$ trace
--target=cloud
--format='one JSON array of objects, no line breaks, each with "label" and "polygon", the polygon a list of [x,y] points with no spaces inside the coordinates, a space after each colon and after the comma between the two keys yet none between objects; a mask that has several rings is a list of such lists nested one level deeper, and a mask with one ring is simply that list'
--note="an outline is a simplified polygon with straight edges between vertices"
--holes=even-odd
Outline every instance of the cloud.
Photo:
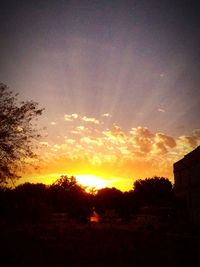
[{"label": "cloud", "polygon": [[111,141],[110,142],[117,145],[118,144],[125,143],[125,135],[123,131],[122,132],[121,128],[116,125],[114,125],[112,130],[107,130],[102,132],[102,134],[107,137],[105,137],[107,141]]},{"label": "cloud", "polygon": [[78,126],[76,126],[75,129],[71,130],[71,133],[75,135],[78,135],[88,132],[89,129],[86,127],[82,125]]},{"label": "cloud", "polygon": [[69,144],[75,144],[76,142],[76,140],[69,138],[66,137],[65,140],[66,143]]},{"label": "cloud", "polygon": [[127,146],[121,146],[119,149],[121,153],[123,156],[127,156],[130,155],[130,151]]},{"label": "cloud", "polygon": [[101,165],[102,163],[102,162],[101,158],[96,155],[94,155],[94,156],[90,158],[90,163],[91,161],[92,165]]},{"label": "cloud", "polygon": [[174,138],[170,136],[163,133],[156,133],[155,135],[153,147],[153,153],[158,154],[164,154],[168,153],[169,150],[176,147],[176,142]]},{"label": "cloud", "polygon": [[57,152],[61,149],[62,145],[60,144],[55,144],[51,147],[51,151],[56,152]]},{"label": "cloud", "polygon": [[176,146],[176,142],[173,137],[166,135],[162,133],[156,133],[156,139],[160,142],[164,144],[164,145],[169,147],[172,148]]},{"label": "cloud", "polygon": [[72,121],[72,119],[71,115],[65,114],[64,116],[64,120],[67,121]]},{"label": "cloud", "polygon": [[77,119],[78,118],[78,114],[74,113],[70,116],[72,116],[72,118]]},{"label": "cloud", "polygon": [[86,128],[83,126],[77,126],[77,130],[82,131],[84,131]]},{"label": "cloud", "polygon": [[101,138],[87,137],[82,137],[80,140],[81,143],[84,143],[92,145],[101,146],[103,145],[103,140]]},{"label": "cloud", "polygon": [[80,133],[80,132],[76,130],[72,130],[71,133],[76,135]]},{"label": "cloud", "polygon": [[192,135],[200,139],[200,129],[195,129],[192,134],[194,134]]},{"label": "cloud", "polygon": [[151,138],[155,135],[146,127],[143,127],[139,126],[135,128],[132,128],[130,132],[130,133],[135,136],[140,136],[146,138]]},{"label": "cloud", "polygon": [[110,117],[112,116],[108,113],[104,113],[103,115],[102,113],[102,117]]},{"label": "cloud", "polygon": [[177,140],[178,146],[183,148],[185,152],[186,153],[187,153],[192,149],[196,148],[199,144],[200,146],[200,129],[197,129],[193,130],[193,131],[191,135],[186,135],[188,136],[184,135],[180,136]]},{"label": "cloud", "polygon": [[74,113],[70,115],[69,114],[65,114],[64,116],[64,120],[67,121],[72,121],[78,118],[79,117],[78,114]]},{"label": "cloud", "polygon": [[56,122],[52,121],[50,124],[53,126],[56,125]]},{"label": "cloud", "polygon": [[155,144],[154,145],[155,150],[153,150],[157,153],[166,154],[168,152],[167,148],[163,142],[158,142]]},{"label": "cloud", "polygon": [[58,140],[54,145],[51,139],[51,147],[47,141],[42,142],[45,147],[43,153],[43,157],[47,168],[53,172],[57,172],[61,170],[66,170],[72,173],[82,172],[88,169],[92,174],[103,173],[115,177],[122,177],[125,179],[133,179],[143,178],[155,175],[173,178],[173,163],[177,161],[197,146],[200,142],[200,129],[196,129],[190,134],[180,136],[176,138],[161,132],[153,132],[145,126],[132,127],[130,131],[126,131],[116,124],[110,129],[97,128],[95,123],[88,128],[82,125],[70,128],[68,134]]},{"label": "cloud", "polygon": [[99,120],[96,119],[92,117],[88,117],[84,116],[83,118],[82,116],[82,120],[86,122],[97,124],[99,124]]},{"label": "cloud", "polygon": [[158,111],[164,113],[165,113],[165,110],[161,108],[158,108]]},{"label": "cloud", "polygon": [[194,148],[196,147],[198,142],[198,138],[195,136],[180,136],[179,138],[179,142],[184,146]]},{"label": "cloud", "polygon": [[147,153],[151,150],[153,142],[153,139],[155,135],[146,127],[143,127],[139,126],[135,128],[132,128],[130,132],[130,133],[132,137],[130,140],[135,149],[135,152],[139,153],[142,155],[141,153]]}]

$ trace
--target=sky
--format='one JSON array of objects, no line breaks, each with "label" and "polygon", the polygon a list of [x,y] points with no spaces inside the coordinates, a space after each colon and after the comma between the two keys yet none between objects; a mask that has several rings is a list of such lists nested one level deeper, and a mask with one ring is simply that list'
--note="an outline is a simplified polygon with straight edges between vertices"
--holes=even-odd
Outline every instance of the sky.
[{"label": "sky", "polygon": [[0,15],[1,56],[0,63],[0,81],[9,86],[13,91],[19,93],[20,100],[34,100],[46,109],[38,122],[41,128],[45,127],[37,162],[40,168],[36,171],[26,170],[21,181],[50,183],[62,174],[76,175],[82,183],[100,186],[114,186],[123,190],[131,189],[135,180],[155,175],[168,177],[173,183],[173,164],[200,144],[200,72],[200,38],[199,7],[192,1],[138,0],[126,1],[96,1],[77,0],[69,1],[59,0],[43,1],[8,1],[2,1]]}]

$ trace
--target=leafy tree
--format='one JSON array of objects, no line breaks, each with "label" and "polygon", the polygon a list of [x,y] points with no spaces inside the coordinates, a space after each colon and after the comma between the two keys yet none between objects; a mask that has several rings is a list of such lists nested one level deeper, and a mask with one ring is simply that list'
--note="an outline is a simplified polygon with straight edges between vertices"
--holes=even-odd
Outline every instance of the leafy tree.
[{"label": "leafy tree", "polygon": [[63,175],[53,183],[49,188],[49,202],[55,212],[66,212],[72,217],[78,221],[81,222],[86,221],[89,215],[92,208],[91,202],[90,199],[90,194],[89,194],[85,191],[85,187],[84,187],[77,183],[76,179],[74,176],[68,177],[67,175]]},{"label": "leafy tree", "polygon": [[33,184],[35,183],[25,183],[20,185],[19,185],[14,189],[12,191],[13,198],[13,202],[15,209],[10,212],[15,219],[20,221],[23,220],[34,220],[38,219],[43,218],[48,214],[49,210],[47,204],[47,186],[41,183]]},{"label": "leafy tree", "polygon": [[167,205],[172,202],[173,198],[173,188],[172,184],[167,178],[154,176],[156,177],[136,180],[134,183],[134,191],[135,197],[138,202],[143,205]]},{"label": "leafy tree", "polygon": [[77,183],[76,178],[74,176],[68,177],[67,175],[63,175],[53,183],[52,186],[58,186],[58,187],[63,189],[64,190],[68,191],[74,187],[78,187],[77,186],[79,187]]},{"label": "leafy tree", "polygon": [[98,212],[100,213],[104,213],[108,210],[114,210],[119,213],[119,210],[121,207],[123,195],[123,193],[119,190],[113,187],[114,188],[105,188],[98,190],[97,194],[95,196],[95,206]]},{"label": "leafy tree", "polygon": [[0,184],[6,184],[10,178],[13,182],[13,180],[20,177],[19,175],[19,171],[24,165],[24,164],[28,163],[28,159],[34,158],[36,156],[33,149],[36,144],[36,142],[40,136],[35,126],[35,121],[40,114],[41,116],[43,109],[38,109],[38,103],[33,101],[19,102],[17,98],[18,95],[13,93],[6,85],[0,83]]}]

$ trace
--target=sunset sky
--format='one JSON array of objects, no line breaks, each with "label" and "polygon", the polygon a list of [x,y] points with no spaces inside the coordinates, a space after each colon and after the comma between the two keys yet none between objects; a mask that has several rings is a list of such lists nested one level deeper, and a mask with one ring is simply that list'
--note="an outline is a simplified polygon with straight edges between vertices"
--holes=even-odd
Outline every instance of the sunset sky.
[{"label": "sunset sky", "polygon": [[51,183],[62,174],[76,175],[80,182],[99,187],[114,186],[122,190],[128,190],[132,188],[134,180],[155,175],[168,177],[173,183],[173,163],[198,146],[200,142],[200,41],[199,7],[190,1],[155,1],[151,0],[131,1],[78,0],[66,1],[62,0],[40,1],[2,1],[0,13],[1,58],[0,63],[0,81],[9,86],[14,92],[18,92],[21,100],[36,100],[45,110],[38,122],[40,128],[47,127],[42,132],[41,147],[38,160],[39,170],[26,172],[20,181]]}]

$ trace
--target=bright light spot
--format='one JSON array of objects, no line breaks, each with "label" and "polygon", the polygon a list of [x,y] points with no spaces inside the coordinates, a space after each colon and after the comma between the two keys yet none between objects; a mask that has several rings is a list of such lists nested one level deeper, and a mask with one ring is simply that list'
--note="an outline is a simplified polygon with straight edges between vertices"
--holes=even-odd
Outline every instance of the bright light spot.
[{"label": "bright light spot", "polygon": [[77,181],[79,183],[83,185],[83,186],[87,186],[91,188],[95,187],[95,189],[99,189],[104,188],[107,186],[107,181],[102,178],[98,177],[94,175],[76,175]]},{"label": "bright light spot", "polygon": [[100,217],[94,210],[90,218],[90,222],[97,223],[100,221]]}]

